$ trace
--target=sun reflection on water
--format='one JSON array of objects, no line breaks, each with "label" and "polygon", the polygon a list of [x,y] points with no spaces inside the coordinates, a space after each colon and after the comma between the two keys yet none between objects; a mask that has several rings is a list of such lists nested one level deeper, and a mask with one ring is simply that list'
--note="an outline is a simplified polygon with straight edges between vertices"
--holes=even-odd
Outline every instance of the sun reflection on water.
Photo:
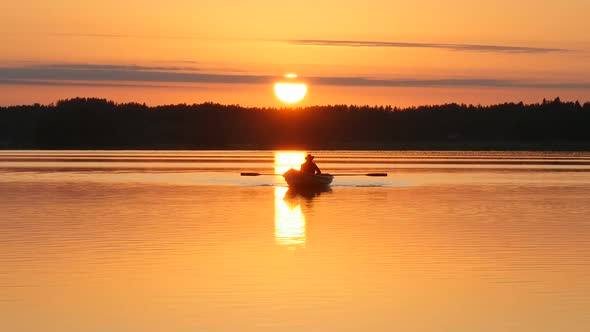
[{"label": "sun reflection on water", "polygon": [[284,187],[275,187],[275,240],[278,245],[288,246],[288,250],[294,250],[298,248],[305,248],[306,234],[306,221],[301,209],[301,205],[290,206],[284,201],[284,197],[287,192],[288,188]]},{"label": "sun reflection on water", "polygon": [[[305,248],[306,234],[306,222],[300,205],[291,206],[285,202],[284,198],[288,190],[288,187],[274,187],[275,227],[275,240],[278,245],[287,246],[289,250],[294,250],[300,248]],[[292,151],[288,152],[275,152],[275,157],[274,168],[276,174],[281,174],[292,168],[299,169],[301,164],[304,162],[305,152],[299,151]]]},{"label": "sun reflection on water", "polygon": [[301,151],[291,151],[287,152],[275,152],[274,159],[274,168],[276,174],[282,174],[291,168],[299,170],[301,165],[305,160],[305,152]]}]

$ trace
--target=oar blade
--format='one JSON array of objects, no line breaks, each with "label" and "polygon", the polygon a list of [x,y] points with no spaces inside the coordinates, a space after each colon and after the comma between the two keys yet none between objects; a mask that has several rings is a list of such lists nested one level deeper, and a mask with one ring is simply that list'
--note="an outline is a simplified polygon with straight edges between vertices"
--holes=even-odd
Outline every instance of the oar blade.
[{"label": "oar blade", "polygon": [[367,173],[366,176],[375,177],[386,177],[389,175],[386,173]]},{"label": "oar blade", "polygon": [[239,174],[242,176],[257,176],[261,175],[260,173],[250,172],[243,172]]}]

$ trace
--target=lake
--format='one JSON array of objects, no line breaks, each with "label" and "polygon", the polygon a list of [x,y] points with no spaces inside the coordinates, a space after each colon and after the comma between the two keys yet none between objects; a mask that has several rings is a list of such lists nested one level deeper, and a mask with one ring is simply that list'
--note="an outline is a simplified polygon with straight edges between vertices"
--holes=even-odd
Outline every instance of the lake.
[{"label": "lake", "polygon": [[387,172],[389,177],[337,176],[330,190],[305,194],[289,191],[281,176],[241,177],[240,172],[281,173],[303,161],[304,151],[0,151],[0,331],[155,331],[589,331],[590,317],[590,153],[351,151],[314,151],[318,165],[327,173],[352,173]]}]

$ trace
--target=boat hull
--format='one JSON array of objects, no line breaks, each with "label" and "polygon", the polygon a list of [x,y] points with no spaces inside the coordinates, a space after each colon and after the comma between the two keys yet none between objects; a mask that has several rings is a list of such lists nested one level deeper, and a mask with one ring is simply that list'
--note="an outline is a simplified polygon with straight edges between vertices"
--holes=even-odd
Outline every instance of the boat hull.
[{"label": "boat hull", "polygon": [[317,188],[326,187],[330,185],[333,180],[333,176],[328,174],[315,175],[298,171],[294,169],[290,169],[282,175],[289,186],[289,187],[296,188]]}]

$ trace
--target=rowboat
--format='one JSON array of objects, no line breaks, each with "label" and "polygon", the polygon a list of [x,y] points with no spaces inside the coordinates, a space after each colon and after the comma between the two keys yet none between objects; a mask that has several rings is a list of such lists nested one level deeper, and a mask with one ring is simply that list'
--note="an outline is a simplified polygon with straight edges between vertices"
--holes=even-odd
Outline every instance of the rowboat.
[{"label": "rowboat", "polygon": [[306,173],[294,169],[290,169],[282,175],[289,186],[289,187],[296,188],[311,188],[324,187],[328,186],[332,183],[334,176],[329,174],[321,174],[317,175]]}]

